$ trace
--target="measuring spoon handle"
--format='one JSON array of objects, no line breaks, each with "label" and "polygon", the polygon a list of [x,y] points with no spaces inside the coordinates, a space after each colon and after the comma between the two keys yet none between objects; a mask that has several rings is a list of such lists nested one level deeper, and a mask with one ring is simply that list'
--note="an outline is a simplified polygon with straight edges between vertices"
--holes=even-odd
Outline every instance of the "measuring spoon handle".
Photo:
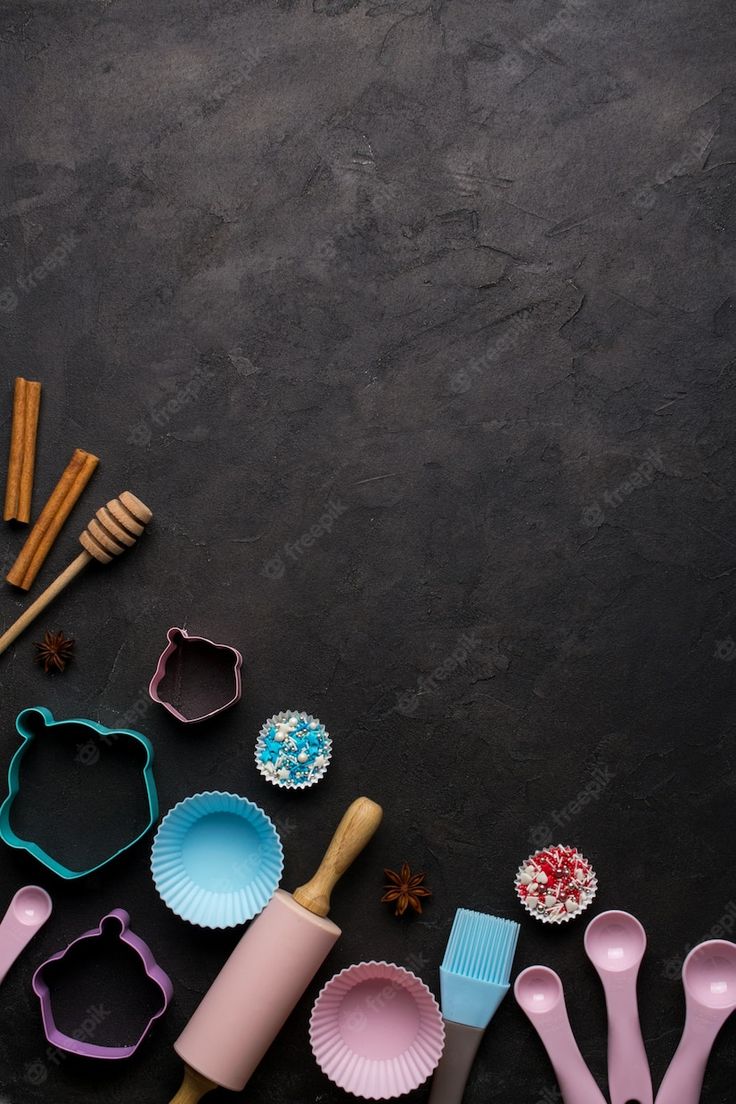
[{"label": "measuring spoon handle", "polygon": [[558,1081],[564,1104],[606,1104],[605,1100],[584,1060],[575,1040],[564,1005],[547,1014],[529,1017],[541,1038],[554,1069]]},{"label": "measuring spoon handle", "polygon": [[713,1044],[722,1024],[722,1019],[699,1015],[695,1016],[688,1012],[682,1037],[664,1078],[656,1098],[656,1104],[699,1104],[706,1066]]},{"label": "measuring spoon handle", "polygon": [[644,1104],[653,1104],[653,1092],[650,1069],[641,1031],[636,992],[636,971],[627,971],[625,975],[603,978],[606,998],[608,1022],[608,1079],[611,1104],[626,1104],[632,1100]]},{"label": "measuring spoon handle", "polygon": [[20,923],[15,916],[11,906],[0,924],[0,984],[4,979],[6,975],[22,951],[38,930],[37,926],[27,926]]}]

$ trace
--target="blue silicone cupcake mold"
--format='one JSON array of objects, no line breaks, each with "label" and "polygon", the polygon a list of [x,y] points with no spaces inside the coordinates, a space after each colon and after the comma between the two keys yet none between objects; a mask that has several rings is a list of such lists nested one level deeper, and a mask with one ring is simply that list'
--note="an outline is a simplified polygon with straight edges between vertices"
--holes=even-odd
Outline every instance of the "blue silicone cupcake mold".
[{"label": "blue silicone cupcake mold", "polygon": [[227,928],[245,923],[259,913],[269,901],[279,884],[283,867],[283,851],[277,831],[268,816],[254,803],[238,795],[215,791],[196,794],[173,807],[161,823],[153,843],[151,865],[155,885],[164,902],[175,914],[191,923],[208,928]]}]

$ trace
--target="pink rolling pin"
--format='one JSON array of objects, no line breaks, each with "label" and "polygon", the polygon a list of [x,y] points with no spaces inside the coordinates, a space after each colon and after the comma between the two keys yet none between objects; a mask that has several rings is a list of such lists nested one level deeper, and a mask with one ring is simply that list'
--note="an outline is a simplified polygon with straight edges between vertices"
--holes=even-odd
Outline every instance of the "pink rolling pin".
[{"label": "pink rolling pin", "polygon": [[364,796],[355,800],[345,813],[315,876],[292,895],[280,890],[245,933],[174,1046],[186,1065],[184,1082],[170,1104],[198,1104],[202,1096],[218,1086],[237,1091],[242,1090],[342,931],[327,918],[333,887],[374,834],[382,818],[382,808]]},{"label": "pink rolling pin", "polygon": [[585,949],[602,982],[605,994],[608,1022],[608,1079],[611,1104],[628,1104],[632,1101],[642,1104],[653,1104],[653,1093],[650,1070],[641,1031],[637,1000],[637,976],[646,947],[646,935],[640,922],[630,914],[620,911],[607,911],[594,918],[587,927],[584,939]]},{"label": "pink rolling pin", "polygon": [[710,940],[697,946],[687,955],[682,974],[686,1000],[686,1020],[682,1038],[656,1097],[656,1104],[699,1104],[707,1061],[718,1032],[736,1007],[736,944],[725,940]]},{"label": "pink rolling pin", "polygon": [[537,965],[527,968],[516,979],[514,993],[517,1001],[532,1023],[544,1045],[557,1077],[564,1104],[607,1104],[583,1059],[573,1035],[568,1019],[561,980],[555,972],[544,966]]}]

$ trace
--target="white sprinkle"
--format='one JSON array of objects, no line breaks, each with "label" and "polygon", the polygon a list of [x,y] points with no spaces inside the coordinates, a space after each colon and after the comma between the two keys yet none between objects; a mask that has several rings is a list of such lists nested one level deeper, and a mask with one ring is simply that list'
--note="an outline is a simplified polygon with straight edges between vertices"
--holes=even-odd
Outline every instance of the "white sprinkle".
[{"label": "white sprinkle", "polygon": [[548,877],[544,871],[540,870],[536,876],[537,881],[544,885],[546,885],[548,881]]},{"label": "white sprinkle", "polygon": [[299,763],[306,763],[309,757],[307,751],[303,751],[299,753],[297,758]]},{"label": "white sprinkle", "polygon": [[528,885],[533,881],[533,879],[526,870],[521,872],[519,880],[521,884]]},{"label": "white sprinkle", "polygon": [[565,903],[565,907],[568,913],[572,913],[578,910],[578,903],[572,898],[568,898]]}]

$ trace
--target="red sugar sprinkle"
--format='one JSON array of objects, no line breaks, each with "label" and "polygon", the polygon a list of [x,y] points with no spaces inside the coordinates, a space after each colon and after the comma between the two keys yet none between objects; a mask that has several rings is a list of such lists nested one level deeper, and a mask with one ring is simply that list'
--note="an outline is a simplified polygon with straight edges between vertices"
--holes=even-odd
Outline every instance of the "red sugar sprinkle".
[{"label": "red sugar sprinkle", "polygon": [[570,918],[588,904],[596,893],[596,877],[589,862],[574,847],[555,845],[536,852],[522,865],[517,874],[516,887],[520,899],[532,913],[540,918],[558,921]]}]

